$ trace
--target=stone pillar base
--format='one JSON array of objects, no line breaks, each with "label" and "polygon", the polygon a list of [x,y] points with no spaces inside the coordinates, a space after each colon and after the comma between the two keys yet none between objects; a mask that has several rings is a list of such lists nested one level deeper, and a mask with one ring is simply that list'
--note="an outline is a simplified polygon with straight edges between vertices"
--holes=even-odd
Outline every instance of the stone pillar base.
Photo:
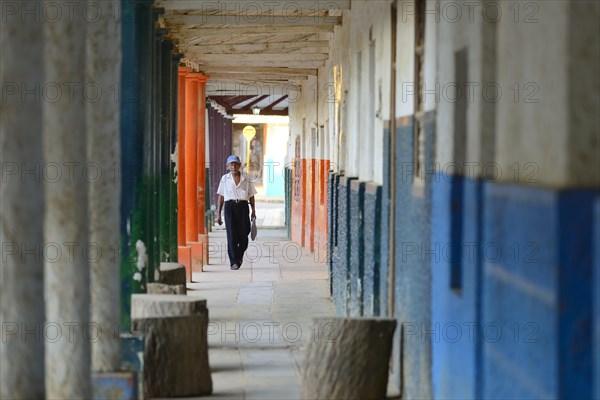
[{"label": "stone pillar base", "polygon": [[209,260],[208,249],[208,234],[200,234],[199,236],[198,234],[199,242],[202,246],[202,259],[203,265],[207,265]]},{"label": "stone pillar base", "polygon": [[188,242],[188,244],[191,248],[191,263],[192,269],[191,267],[192,272],[203,272],[203,248],[205,247],[202,243],[198,242]]},{"label": "stone pillar base", "polygon": [[192,273],[191,275],[192,270],[191,251],[191,246],[178,246],[178,257],[179,263],[185,266],[187,282],[192,282]]}]

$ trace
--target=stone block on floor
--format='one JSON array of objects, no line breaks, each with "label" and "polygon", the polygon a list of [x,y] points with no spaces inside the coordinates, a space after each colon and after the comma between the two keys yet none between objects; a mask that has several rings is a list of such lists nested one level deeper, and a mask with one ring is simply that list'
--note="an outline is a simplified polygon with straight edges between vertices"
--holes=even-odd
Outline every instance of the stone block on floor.
[{"label": "stone block on floor", "polygon": [[170,285],[162,283],[147,283],[147,294],[172,294],[183,295],[187,294],[186,284]]},{"label": "stone block on floor", "polygon": [[208,357],[207,330],[207,318],[204,314],[183,316],[133,319],[132,324],[134,332],[143,333],[146,341],[144,355],[144,398],[196,396],[212,394],[212,380]]},{"label": "stone block on floor", "polygon": [[159,278],[157,282],[169,285],[186,285],[186,273],[185,266],[181,264],[177,263],[165,262],[161,262],[159,268]]},{"label": "stone block on floor", "polygon": [[385,319],[344,318],[314,318],[316,329],[311,328],[312,337],[307,347],[302,374],[301,398],[309,399],[386,399],[388,376],[388,368],[392,347],[393,335],[397,321]]},{"label": "stone block on floor", "polygon": [[131,296],[131,319],[170,317],[197,315],[205,315],[208,321],[208,311],[206,307],[206,300],[198,297],[162,294],[135,294]]}]

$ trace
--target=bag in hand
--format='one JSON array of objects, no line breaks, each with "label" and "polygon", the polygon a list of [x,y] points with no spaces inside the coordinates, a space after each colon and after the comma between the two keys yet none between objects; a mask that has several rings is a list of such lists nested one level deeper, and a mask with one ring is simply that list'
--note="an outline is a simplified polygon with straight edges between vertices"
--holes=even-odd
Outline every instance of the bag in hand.
[{"label": "bag in hand", "polygon": [[251,224],[251,230],[250,235],[252,240],[254,241],[257,235],[256,219],[252,219]]}]

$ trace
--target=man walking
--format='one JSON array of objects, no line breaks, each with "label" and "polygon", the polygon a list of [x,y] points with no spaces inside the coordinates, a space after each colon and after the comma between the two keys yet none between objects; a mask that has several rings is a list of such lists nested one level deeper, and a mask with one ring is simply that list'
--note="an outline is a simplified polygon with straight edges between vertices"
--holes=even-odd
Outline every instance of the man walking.
[{"label": "man walking", "polygon": [[221,213],[224,204],[224,209],[228,249],[228,254],[232,270],[238,270],[242,264],[244,254],[248,246],[248,238],[251,228],[250,219],[248,213],[248,203],[251,207],[251,218],[256,219],[254,197],[256,190],[252,182],[240,172],[241,162],[238,156],[234,155],[230,155],[227,160],[227,166],[230,172],[224,175],[220,181],[217,192],[219,194],[217,224],[222,225]]}]

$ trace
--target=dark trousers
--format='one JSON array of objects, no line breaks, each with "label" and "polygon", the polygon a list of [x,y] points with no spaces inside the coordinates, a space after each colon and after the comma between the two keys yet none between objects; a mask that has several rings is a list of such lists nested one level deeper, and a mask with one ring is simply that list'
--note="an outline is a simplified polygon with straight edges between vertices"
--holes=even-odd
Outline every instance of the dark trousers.
[{"label": "dark trousers", "polygon": [[248,246],[248,238],[251,228],[249,214],[248,201],[226,201],[224,205],[224,213],[227,236],[228,254],[230,261],[230,265],[236,264],[241,265],[244,254]]}]

